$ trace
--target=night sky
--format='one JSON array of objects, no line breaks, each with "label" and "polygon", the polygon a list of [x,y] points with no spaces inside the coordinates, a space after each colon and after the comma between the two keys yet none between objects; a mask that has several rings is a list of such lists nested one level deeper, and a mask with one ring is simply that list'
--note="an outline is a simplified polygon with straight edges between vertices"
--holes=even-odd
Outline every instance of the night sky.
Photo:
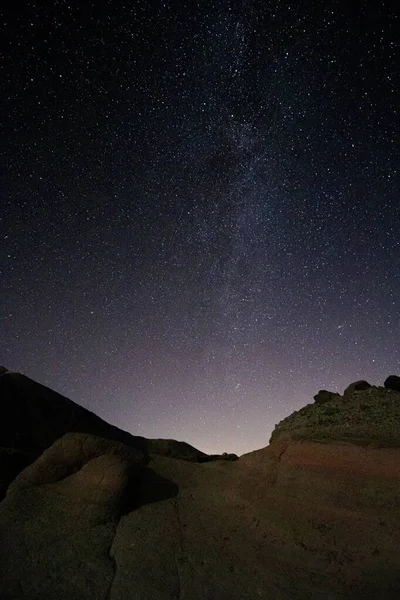
[{"label": "night sky", "polygon": [[342,392],[347,383],[362,378],[380,386],[389,374],[400,374],[400,287],[399,74],[398,17],[385,2],[247,0],[58,2],[9,2],[1,22],[6,48],[3,64],[1,218],[0,363],[49,386],[133,434],[184,440],[207,452],[244,452],[266,446],[275,423],[306,404],[320,388]]}]

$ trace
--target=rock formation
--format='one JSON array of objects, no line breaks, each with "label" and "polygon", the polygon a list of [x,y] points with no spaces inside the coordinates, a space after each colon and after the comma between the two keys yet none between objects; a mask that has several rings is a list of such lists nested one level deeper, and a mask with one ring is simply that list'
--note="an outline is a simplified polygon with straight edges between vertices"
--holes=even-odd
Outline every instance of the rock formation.
[{"label": "rock formation", "polygon": [[[98,600],[207,600],[316,600],[399,599],[400,593],[400,433],[399,428],[400,392],[382,387],[372,387],[343,396],[333,395],[328,402],[310,404],[278,424],[268,447],[245,455],[235,461],[223,460],[204,462],[183,460],[151,452],[159,446],[127,444],[113,437],[97,436],[87,432],[64,433],[13,479],[0,506],[0,596],[2,600]],[[68,400],[54,394],[52,412],[47,415],[47,427],[57,413],[57,403]],[[18,395],[13,397],[14,403],[22,401]]]},{"label": "rock formation", "polygon": [[371,384],[364,380],[360,380],[350,384],[344,391],[344,396],[353,394],[354,392],[358,391],[362,391],[367,389],[371,387]]},{"label": "rock formation", "polygon": [[319,392],[313,397],[316,403],[323,404],[332,400],[339,396],[339,394],[325,390],[319,390]]},{"label": "rock formation", "polygon": [[400,392],[400,377],[395,375],[391,375],[384,381],[384,386],[389,389]]},{"label": "rock formation", "polygon": [[272,433],[271,442],[275,442],[287,438],[327,443],[347,442],[359,445],[392,448],[400,447],[400,417],[399,394],[385,387],[370,386],[363,390],[355,390],[351,393],[346,390],[343,396],[332,394],[328,402],[310,404],[295,412],[277,425]]}]

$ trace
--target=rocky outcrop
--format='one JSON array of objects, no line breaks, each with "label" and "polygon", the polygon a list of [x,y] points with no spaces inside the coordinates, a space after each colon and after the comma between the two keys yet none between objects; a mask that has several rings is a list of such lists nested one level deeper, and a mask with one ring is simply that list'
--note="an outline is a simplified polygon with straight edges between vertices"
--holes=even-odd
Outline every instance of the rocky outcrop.
[{"label": "rocky outcrop", "polygon": [[350,385],[346,387],[343,394],[344,396],[353,394],[354,392],[358,391],[362,391],[368,389],[372,387],[367,381],[363,380],[359,380],[350,384]]},{"label": "rocky outcrop", "polygon": [[319,390],[319,392],[313,397],[315,402],[319,404],[324,404],[338,397],[340,395],[337,393],[332,392],[325,390]]},{"label": "rocky outcrop", "polygon": [[391,375],[384,381],[384,386],[389,389],[400,392],[400,377],[395,375]]},{"label": "rocky outcrop", "polygon": [[[376,387],[305,407],[278,425],[267,448],[245,455],[234,461],[191,462],[149,453],[111,440],[80,433],[65,434],[16,477],[0,507],[0,597],[4,600],[74,599],[143,600],[244,600],[323,600],[397,600],[400,596],[400,444],[387,429],[391,421],[398,423],[399,392]],[[367,429],[381,417],[384,437],[377,426],[370,435],[376,443],[365,443]],[[319,420],[332,417],[336,437],[325,434],[329,424]],[[359,429],[356,437],[345,436],[346,423]],[[338,411],[344,411],[342,429]]]},{"label": "rocky outcrop", "polygon": [[400,447],[400,414],[399,393],[384,387],[370,386],[363,390],[354,390],[353,393],[348,392],[342,396],[333,394],[326,403],[309,404],[280,422],[275,428],[271,437],[271,442],[276,442],[282,439],[304,440],[318,442],[343,442],[361,445],[370,445],[380,447]]}]

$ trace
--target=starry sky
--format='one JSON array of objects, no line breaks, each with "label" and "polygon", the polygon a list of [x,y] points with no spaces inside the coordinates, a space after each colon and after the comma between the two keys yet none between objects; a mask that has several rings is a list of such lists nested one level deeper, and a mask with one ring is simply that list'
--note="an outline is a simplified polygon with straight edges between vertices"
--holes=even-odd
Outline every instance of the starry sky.
[{"label": "starry sky", "polygon": [[361,378],[380,385],[389,374],[400,374],[400,324],[399,73],[398,16],[387,2],[256,0],[167,1],[43,2],[9,2],[0,25],[6,45],[1,71],[3,83],[2,117],[0,241],[0,364],[23,373],[65,395],[133,434],[184,440],[209,453],[244,452],[266,446],[275,423],[307,403],[320,388],[341,392],[348,383]]}]

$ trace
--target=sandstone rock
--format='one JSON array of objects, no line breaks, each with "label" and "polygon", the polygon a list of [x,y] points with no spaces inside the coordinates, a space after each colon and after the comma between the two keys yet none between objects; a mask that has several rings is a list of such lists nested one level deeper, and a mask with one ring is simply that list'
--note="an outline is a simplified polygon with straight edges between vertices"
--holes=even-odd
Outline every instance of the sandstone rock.
[{"label": "sandstone rock", "polygon": [[384,383],[384,386],[389,389],[396,390],[394,391],[400,392],[400,377],[395,375],[392,375],[388,376]]},{"label": "sandstone rock", "polygon": [[298,600],[327,598],[331,600],[398,599],[400,591],[400,557],[397,551],[400,538],[400,451],[293,441],[278,442],[265,449],[242,456],[237,462],[221,461],[199,464],[155,455],[146,466],[137,452],[106,440],[73,434],[57,442],[19,476],[0,505],[0,597],[4,600],[69,600],[106,598],[112,600],[201,600],[205,598],[237,600]]},{"label": "sandstone rock", "polygon": [[344,395],[350,395],[358,391],[362,391],[372,387],[367,381],[363,380],[359,380],[350,384],[344,391]]},{"label": "sandstone rock", "polygon": [[348,395],[332,397],[331,401],[324,404],[316,403],[307,405],[298,411],[287,417],[276,426],[272,434],[270,442],[275,442],[285,439],[290,439],[337,443],[338,442],[352,443],[358,445],[372,445],[380,447],[400,447],[400,393],[381,387],[371,387],[361,390],[351,396],[351,402]]},{"label": "sandstone rock", "polygon": [[125,469],[129,465],[146,465],[147,457],[141,452],[122,444],[86,434],[68,433],[58,440],[48,449],[32,464],[22,471],[9,487],[8,494],[12,494],[17,490],[58,482],[62,486],[67,480],[69,488],[74,478],[84,476],[89,480],[93,493],[99,493],[100,486],[106,484],[108,496],[110,492],[110,479],[104,478],[95,485],[94,476],[100,460],[101,469],[108,470],[101,463],[106,455],[108,462],[123,465]]},{"label": "sandstone rock", "polygon": [[337,397],[339,397],[339,394],[325,390],[319,390],[319,392],[313,397],[316,403],[321,404],[323,404]]},{"label": "sandstone rock", "polygon": [[119,519],[124,512],[140,506],[142,502],[161,501],[177,492],[177,486],[155,475],[152,479],[152,501],[143,483],[150,470],[145,464],[147,460],[141,452],[118,443],[84,434],[68,434],[56,442],[18,476],[10,486],[6,497],[0,505],[0,563],[2,571],[0,597],[31,600],[42,598],[82,598],[95,600],[106,597],[114,576],[115,564],[109,553]]},{"label": "sandstone rock", "polygon": [[[15,478],[0,506],[0,599],[5,600],[218,600],[326,600],[397,600],[400,596],[400,436],[400,393],[381,387],[359,391],[350,403],[338,395],[326,404],[312,403],[281,422],[274,432],[270,446],[232,461],[193,462],[152,454],[112,440],[71,432],[58,440]],[[174,452],[174,444],[168,444],[160,450]]]}]

